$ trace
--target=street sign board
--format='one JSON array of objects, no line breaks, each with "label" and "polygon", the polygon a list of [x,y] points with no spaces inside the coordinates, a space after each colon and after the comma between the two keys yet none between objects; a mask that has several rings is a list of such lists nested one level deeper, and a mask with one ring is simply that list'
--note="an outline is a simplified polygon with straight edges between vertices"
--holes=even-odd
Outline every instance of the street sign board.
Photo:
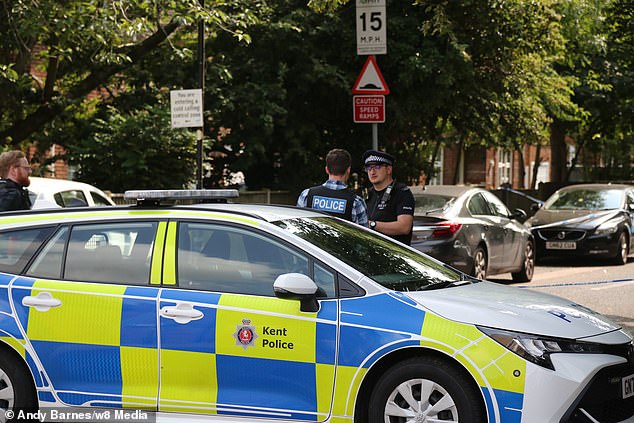
[{"label": "street sign board", "polygon": [[357,55],[362,55],[387,54],[386,12],[386,0],[356,0],[356,24],[357,46]]},{"label": "street sign board", "polygon": [[389,89],[379,69],[374,56],[368,56],[364,65],[352,89],[352,94],[374,94],[385,95],[389,94]]},{"label": "street sign board", "polygon": [[385,122],[385,97],[382,95],[361,95],[357,96],[353,96],[353,121],[356,123],[381,123]]},{"label": "street sign board", "polygon": [[203,102],[201,89],[188,89],[186,90],[174,90],[170,91],[171,116],[171,124],[172,128],[189,127],[203,127]]}]

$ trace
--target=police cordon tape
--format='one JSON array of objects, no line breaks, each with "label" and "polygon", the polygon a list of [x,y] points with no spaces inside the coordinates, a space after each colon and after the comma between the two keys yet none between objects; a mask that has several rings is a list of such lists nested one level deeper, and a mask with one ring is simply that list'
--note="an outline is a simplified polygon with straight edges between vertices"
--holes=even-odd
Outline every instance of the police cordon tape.
[{"label": "police cordon tape", "polygon": [[538,288],[557,287],[568,286],[594,285],[607,284],[611,283],[634,282],[634,278],[628,278],[624,279],[619,279],[603,281],[585,282],[578,282],[562,283],[542,285],[528,285],[520,286],[517,288],[529,288],[533,289]]}]

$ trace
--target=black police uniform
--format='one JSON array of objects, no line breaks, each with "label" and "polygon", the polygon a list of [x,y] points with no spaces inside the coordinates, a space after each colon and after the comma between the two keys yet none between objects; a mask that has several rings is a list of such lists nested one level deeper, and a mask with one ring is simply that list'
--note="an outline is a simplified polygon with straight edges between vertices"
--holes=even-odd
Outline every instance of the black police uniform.
[{"label": "black police uniform", "polygon": [[29,210],[32,206],[28,190],[10,179],[0,180],[0,211]]},{"label": "black police uniform", "polygon": [[[370,190],[367,202],[368,217],[369,221],[386,222],[392,222],[397,221],[398,216],[403,214],[414,215],[415,201],[413,195],[408,187],[404,184],[394,181],[382,191]],[[380,164],[393,166],[394,157],[387,153],[375,150],[369,150],[364,153],[362,157],[364,165]],[[399,235],[391,235],[391,237],[410,246],[412,235],[412,229],[407,234]]]},{"label": "black police uniform", "polygon": [[306,207],[326,212],[331,215],[352,221],[352,211],[356,197],[356,193],[348,189],[344,189],[336,190],[328,188],[322,185],[310,187],[306,199]]},{"label": "black police uniform", "polygon": [[[391,222],[396,221],[399,215],[404,214],[413,215],[415,202],[413,195],[407,185],[394,181],[391,185],[381,191],[370,190],[369,197],[367,201],[368,217],[370,221],[387,222]],[[410,245],[412,236],[411,229],[407,234],[390,236],[393,238],[405,244]]]}]

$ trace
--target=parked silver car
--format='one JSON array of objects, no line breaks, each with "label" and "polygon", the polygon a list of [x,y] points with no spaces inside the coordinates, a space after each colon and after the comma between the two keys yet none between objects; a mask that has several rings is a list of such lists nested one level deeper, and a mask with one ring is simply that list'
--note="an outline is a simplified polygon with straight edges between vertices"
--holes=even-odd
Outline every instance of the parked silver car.
[{"label": "parked silver car", "polygon": [[533,236],[518,220],[526,217],[526,213],[520,209],[510,212],[503,202],[493,194],[481,188],[466,186],[438,186],[412,187],[416,203],[415,208],[412,247],[430,255],[466,273],[481,279],[489,275],[510,272],[515,281],[526,282],[531,280],[534,272],[535,252]]}]

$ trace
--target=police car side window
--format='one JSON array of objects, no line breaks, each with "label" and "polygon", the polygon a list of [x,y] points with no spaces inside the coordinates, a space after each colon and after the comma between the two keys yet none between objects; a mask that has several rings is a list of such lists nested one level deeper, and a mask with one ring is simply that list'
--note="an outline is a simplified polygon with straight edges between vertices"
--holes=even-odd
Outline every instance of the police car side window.
[{"label": "police car side window", "polygon": [[54,229],[53,226],[33,229],[23,230],[16,230],[0,232],[0,271],[11,273],[21,273],[28,262],[44,240],[51,234]]},{"label": "police car side window", "polygon": [[237,293],[268,296],[274,296],[273,283],[279,275],[292,272],[308,274],[308,258],[300,254],[277,241],[258,233],[236,227],[212,224],[188,222],[181,222],[179,226],[177,262],[179,286],[183,288],[206,290],[218,292]]},{"label": "police car side window", "polygon": [[57,279],[61,278],[64,249],[65,247],[69,232],[68,227],[61,227],[47,243],[40,252],[26,273],[28,276]]},{"label": "police car side window", "polygon": [[67,249],[63,279],[93,282],[100,282],[136,285],[144,285],[149,283],[151,247],[157,230],[158,222],[123,222],[113,223],[78,225],[72,227]]}]

